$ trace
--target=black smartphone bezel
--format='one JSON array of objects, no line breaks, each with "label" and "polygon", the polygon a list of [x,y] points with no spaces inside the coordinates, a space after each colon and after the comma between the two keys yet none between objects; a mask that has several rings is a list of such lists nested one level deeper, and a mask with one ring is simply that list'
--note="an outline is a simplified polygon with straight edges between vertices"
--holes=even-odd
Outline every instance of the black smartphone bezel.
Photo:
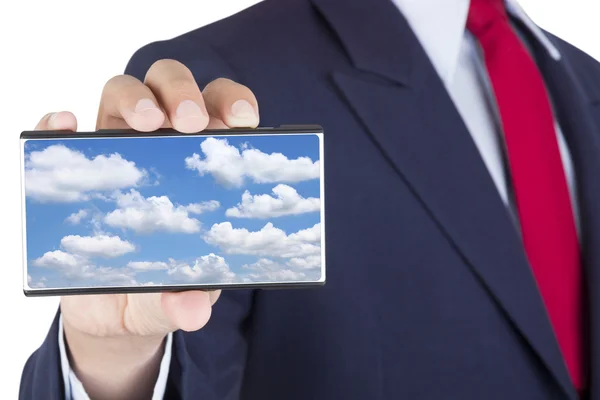
[{"label": "black smartphone bezel", "polygon": [[[223,285],[166,285],[144,286],[98,287],[48,288],[29,289],[26,287],[27,259],[23,258],[24,280],[23,291],[25,296],[30,297],[106,294],[156,293],[161,292],[179,292],[193,290],[201,290],[205,291],[218,290],[263,289],[261,290],[311,288],[322,287],[326,282],[326,261],[323,255],[322,280],[307,282],[239,283]],[[151,137],[190,136],[245,135],[268,134],[324,134],[323,128],[319,125],[282,125],[277,127],[237,128],[227,129],[209,129],[196,133],[188,134],[165,128],[150,132],[142,132],[129,129],[106,129],[90,132],[52,131],[23,131],[20,136],[21,141],[31,139],[108,138]],[[21,198],[23,222],[25,217],[25,198]],[[23,254],[26,254],[27,241],[23,240]],[[23,239],[26,239],[25,226],[21,226]],[[324,152],[324,141],[322,139],[320,153]],[[324,225],[324,213],[322,213],[320,222]],[[321,193],[322,202],[326,201],[323,193]],[[322,254],[327,255],[322,242],[323,249]],[[24,185],[22,176],[20,185]],[[324,156],[321,161],[324,165]]]}]

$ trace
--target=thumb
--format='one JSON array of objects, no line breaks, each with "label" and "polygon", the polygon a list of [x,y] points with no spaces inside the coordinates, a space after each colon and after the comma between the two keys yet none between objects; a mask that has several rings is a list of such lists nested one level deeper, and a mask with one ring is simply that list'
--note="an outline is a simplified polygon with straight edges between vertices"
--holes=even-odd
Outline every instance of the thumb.
[{"label": "thumb", "polygon": [[70,112],[63,111],[63,112],[50,113],[45,115],[38,123],[35,128],[35,130],[67,130],[76,131],[77,127],[77,121],[75,116]]},{"label": "thumb", "polygon": [[179,329],[186,331],[194,331],[202,328],[209,321],[213,305],[221,292],[189,291],[179,292],[153,293],[128,295],[128,303],[124,313],[124,324],[126,329],[133,334],[146,335],[164,335]]}]

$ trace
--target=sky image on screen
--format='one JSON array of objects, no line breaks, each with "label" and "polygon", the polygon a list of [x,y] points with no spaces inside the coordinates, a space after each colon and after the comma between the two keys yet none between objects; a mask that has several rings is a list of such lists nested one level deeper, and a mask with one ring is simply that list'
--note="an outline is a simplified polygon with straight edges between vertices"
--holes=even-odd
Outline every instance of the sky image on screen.
[{"label": "sky image on screen", "polygon": [[27,281],[30,288],[55,288],[111,286],[260,283],[318,281],[321,277],[321,214],[319,136],[311,134],[296,135],[199,136],[167,137],[27,140],[24,145],[24,169]]}]

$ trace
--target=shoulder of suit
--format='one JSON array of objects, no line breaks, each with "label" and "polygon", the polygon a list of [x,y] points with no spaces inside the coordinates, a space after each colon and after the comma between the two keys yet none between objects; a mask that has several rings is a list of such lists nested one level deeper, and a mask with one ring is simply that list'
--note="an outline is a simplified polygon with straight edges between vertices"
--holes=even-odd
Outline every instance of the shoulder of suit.
[{"label": "shoulder of suit", "polygon": [[223,19],[170,39],[157,41],[146,45],[135,52],[128,64],[126,72],[141,78],[153,61],[163,58],[175,59],[191,67],[199,67],[197,71],[219,64],[219,70],[229,72],[226,77],[231,77],[234,73],[228,65],[230,55],[243,56],[244,59],[263,59],[267,62],[269,53],[276,54],[284,47],[289,48],[291,41],[298,39],[298,33],[302,31],[302,27],[309,29],[310,22],[315,20],[316,16],[308,0],[265,0]]},{"label": "shoulder of suit", "polygon": [[229,48],[244,45],[252,45],[257,46],[261,45],[261,39],[265,41],[270,39],[285,36],[287,30],[295,26],[306,25],[307,17],[313,12],[309,0],[264,0],[232,15],[166,41],[172,44],[200,45],[205,44],[218,48]]}]

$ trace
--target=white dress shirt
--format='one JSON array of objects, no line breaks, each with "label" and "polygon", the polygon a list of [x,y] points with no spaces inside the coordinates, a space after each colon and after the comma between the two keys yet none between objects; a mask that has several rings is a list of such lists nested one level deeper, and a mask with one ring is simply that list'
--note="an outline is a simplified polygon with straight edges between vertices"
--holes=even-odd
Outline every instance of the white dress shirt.
[{"label": "white dress shirt", "polygon": [[[505,170],[502,141],[502,134],[488,77],[479,49],[472,37],[465,29],[469,6],[469,0],[393,0],[409,23],[447,89],[466,125],[498,190],[500,196],[508,207],[512,207]],[[82,385],[70,368],[64,342],[61,318],[59,325],[59,343],[64,383],[67,400],[85,400],[89,398]],[[558,51],[544,34],[527,16],[514,0],[506,1],[509,12],[516,18],[522,21],[556,61],[561,57]],[[560,128],[557,123],[557,135],[578,225],[579,226],[574,173],[570,155]],[[171,333],[167,338],[166,346],[152,400],[160,400],[164,396],[171,356],[172,338]]]}]

